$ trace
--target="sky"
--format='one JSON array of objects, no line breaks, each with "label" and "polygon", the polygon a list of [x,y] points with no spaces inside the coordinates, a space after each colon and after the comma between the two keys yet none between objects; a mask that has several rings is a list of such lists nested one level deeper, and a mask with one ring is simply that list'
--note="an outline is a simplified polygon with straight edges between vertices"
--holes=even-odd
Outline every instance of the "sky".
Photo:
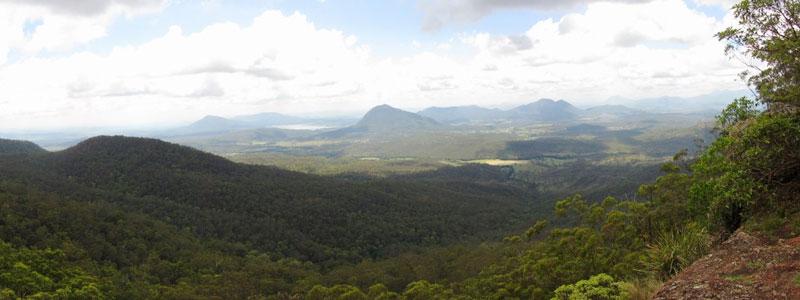
[{"label": "sky", "polygon": [[582,106],[605,104],[609,98],[686,97],[746,88],[737,75],[746,67],[724,55],[724,46],[713,34],[734,23],[729,0],[313,0],[73,0],[0,0],[0,129],[8,130],[116,126],[160,126],[187,123],[207,115],[231,116],[267,112],[320,116],[356,115],[382,103],[413,111],[432,106],[475,105],[500,108],[544,98],[563,99]]}]

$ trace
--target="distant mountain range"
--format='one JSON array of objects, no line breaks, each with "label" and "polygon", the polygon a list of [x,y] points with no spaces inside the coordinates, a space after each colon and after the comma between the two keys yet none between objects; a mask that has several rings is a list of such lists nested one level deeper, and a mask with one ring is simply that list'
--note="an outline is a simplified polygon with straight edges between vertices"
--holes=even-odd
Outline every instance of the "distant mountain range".
[{"label": "distant mountain range", "polygon": [[340,136],[366,132],[379,133],[391,133],[400,130],[429,130],[449,124],[512,122],[517,123],[540,122],[560,122],[577,120],[581,118],[592,118],[597,119],[644,115],[652,113],[717,113],[734,99],[749,94],[744,90],[737,91],[726,91],[686,98],[674,97],[661,97],[635,100],[617,97],[611,98],[607,101],[615,104],[601,105],[583,109],[578,108],[564,100],[542,99],[506,110],[474,106],[430,107],[415,113],[405,111],[386,105],[376,106],[368,112],[354,125],[347,127],[355,121],[351,119],[317,119],[297,117],[271,112],[227,118],[209,115],[189,125],[172,131],[175,135],[209,134],[301,124],[314,124],[320,127],[337,127],[341,129],[328,132],[327,136]]},{"label": "distant mountain range", "polygon": [[387,135],[427,131],[432,131],[450,128],[452,124],[479,122],[558,122],[576,119],[586,112],[563,100],[542,99],[537,101],[508,110],[490,109],[477,106],[433,107],[414,113],[395,108],[384,104],[373,108],[365,114],[359,122],[352,126],[321,134],[328,138],[339,138],[357,135]]},{"label": "distant mountain range", "polygon": [[650,114],[676,113],[681,114],[712,114],[720,111],[734,99],[751,95],[747,90],[739,90],[735,91],[725,91],[704,95],[684,98],[678,97],[664,97],[640,99],[638,100],[616,97],[609,99],[608,102],[616,104],[601,105],[582,109],[578,108],[564,100],[543,99],[507,110],[493,109],[476,106],[431,107],[418,112],[419,115],[425,116],[446,124],[458,124],[478,122],[499,122],[503,121],[520,122],[559,122],[576,120],[582,118],[599,119],[635,116],[641,117]]},{"label": "distant mountain range", "polygon": [[483,122],[492,122],[502,120],[525,121],[561,121],[576,118],[582,111],[564,100],[540,99],[540,100],[508,110],[493,109],[474,106],[433,107],[422,110],[417,114],[431,118],[440,122],[453,124],[458,123]]},{"label": "distant mountain range", "polygon": [[659,97],[640,99],[633,99],[618,97],[613,97],[607,100],[608,103],[622,104],[631,108],[654,113],[718,113],[736,98],[745,97],[752,97],[752,92],[745,90],[734,90],[730,91],[721,91],[708,94],[691,97]]},{"label": "distant mountain range", "polygon": [[608,104],[581,109],[564,100],[542,99],[506,110],[476,106],[430,107],[415,113],[384,105],[374,107],[361,118],[323,118],[301,117],[269,112],[231,117],[208,115],[186,126],[168,129],[126,130],[102,128],[82,130],[22,133],[5,133],[1,135],[12,138],[32,140],[50,150],[66,148],[92,135],[121,133],[138,136],[149,136],[186,144],[197,145],[212,141],[220,146],[303,138],[331,138],[358,137],[366,135],[407,134],[423,131],[453,129],[455,125],[497,125],[506,124],[514,126],[535,123],[562,123],[567,122],[566,126],[582,123],[656,120],[684,115],[693,123],[697,117],[707,118],[717,113],[735,98],[750,95],[747,90],[715,92],[711,94],[685,98],[675,97],[661,97],[635,100],[617,97],[606,100]]},{"label": "distant mountain range", "polygon": [[474,106],[435,107],[426,109],[419,112],[420,115],[428,117],[443,123],[453,124],[460,123],[487,122],[499,122],[503,121],[510,122],[558,122],[576,119],[586,112],[563,100],[541,99],[540,100],[513,108],[508,110],[492,109]]},{"label": "distant mountain range", "polygon": [[507,110],[491,109],[475,106],[453,107],[434,107],[415,113],[403,110],[385,104],[371,108],[356,124],[336,129],[320,130],[316,132],[276,129],[266,132],[266,127],[273,124],[295,122],[304,120],[283,115],[268,113],[244,117],[226,118],[208,116],[188,126],[184,130],[193,134],[171,137],[168,140],[208,150],[250,144],[254,141],[261,143],[270,143],[285,139],[296,139],[311,140],[318,139],[329,140],[366,139],[374,141],[389,137],[412,136],[422,133],[443,132],[459,128],[454,125],[473,122],[494,123],[517,123],[522,124],[540,122],[574,122],[585,116],[588,113],[563,100],[541,99],[534,102]]},{"label": "distant mountain range", "polygon": [[595,115],[601,115],[605,114],[610,115],[639,115],[645,113],[644,111],[637,109],[632,108],[622,105],[599,105],[601,106],[596,106],[588,108],[585,111],[590,114]]},{"label": "distant mountain range", "polygon": [[[618,118],[634,116],[641,117],[648,114],[662,112],[666,113],[674,112],[666,108],[675,105],[686,107],[686,111],[696,112],[725,103],[722,99],[733,99],[742,92],[733,92],[713,96],[714,101],[702,100],[709,98],[701,96],[690,98],[661,98],[645,99],[631,102],[637,107],[622,105],[603,105],[581,109],[564,100],[542,99],[506,110],[487,108],[476,106],[431,107],[415,113],[395,108],[385,104],[372,108],[354,125],[322,133],[319,137],[330,138],[340,138],[350,136],[384,134],[394,134],[442,129],[450,125],[456,124],[509,122],[516,123],[557,122],[576,121],[582,119],[599,119]],[[275,113],[261,113],[259,114],[226,118],[215,116],[208,116],[176,131],[182,134],[201,134],[220,133],[265,128],[282,125],[318,122],[319,120],[301,118]]]},{"label": "distant mountain range", "polygon": [[[453,124],[479,122],[498,122],[502,121],[523,122],[557,122],[576,119],[587,113],[564,100],[540,99],[540,100],[508,110],[493,109],[476,106],[436,107],[428,108],[417,113],[402,110],[385,104],[370,109],[356,124],[320,134],[324,137],[333,138],[356,135],[371,134],[391,134],[407,132],[427,131],[441,129]],[[254,129],[261,129],[276,126],[303,123],[319,122],[319,120],[296,117],[275,113],[262,113],[260,114],[227,118],[216,116],[207,116],[185,127],[175,130],[176,134],[212,134]],[[631,111],[635,110],[628,108],[617,110]]]},{"label": "distant mountain range", "polygon": [[501,118],[507,113],[505,111],[497,109],[491,109],[473,105],[469,106],[441,107],[431,107],[418,112],[418,114],[444,123],[465,123],[473,121],[486,121]]},{"label": "distant mountain range", "polygon": [[555,101],[551,99],[541,99],[537,101],[529,104],[516,107],[508,111],[510,117],[514,119],[528,121],[558,121],[571,120],[577,118],[583,111],[563,100]]}]

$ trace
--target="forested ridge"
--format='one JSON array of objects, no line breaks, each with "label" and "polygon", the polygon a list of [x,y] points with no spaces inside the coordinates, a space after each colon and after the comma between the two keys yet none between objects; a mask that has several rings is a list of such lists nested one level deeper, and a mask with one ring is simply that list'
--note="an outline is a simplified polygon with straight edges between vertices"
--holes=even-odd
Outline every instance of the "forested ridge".
[{"label": "forested ridge", "polygon": [[363,257],[377,258],[408,245],[433,245],[448,240],[455,240],[519,226],[535,203],[532,188],[501,176],[498,181],[483,185],[475,184],[468,190],[459,187],[458,179],[453,179],[451,184],[430,184],[425,181],[398,181],[382,180],[350,181],[286,171],[276,168],[235,164],[222,158],[185,147],[150,139],[119,137],[96,137],[61,152],[33,155],[20,159],[16,157],[1,158],[6,178],[56,194],[74,193],[69,198],[103,199],[118,205],[138,211],[181,228],[187,228],[202,237],[217,238],[250,244],[255,248],[315,262],[351,261]]},{"label": "forested ridge", "polygon": [[32,142],[16,140],[12,140],[0,139],[0,153],[7,154],[21,154],[38,153],[42,153],[46,151],[40,147]]},{"label": "forested ridge", "polygon": [[[269,168],[236,164],[210,154],[156,140],[124,137],[95,137],[65,151],[49,153],[18,145],[0,155],[0,298],[63,299],[585,299],[642,299],[651,298],[661,283],[679,273],[737,231],[745,231],[773,240],[800,236],[800,79],[800,2],[792,0],[742,1],[733,8],[741,24],[717,34],[729,44],[728,53],[760,60],[766,66],[742,75],[754,89],[754,97],[736,99],[717,117],[716,140],[696,154],[683,150],[661,166],[661,177],[638,188],[635,196],[623,198],[607,197],[600,201],[577,194],[552,202],[541,199],[535,188],[511,176],[513,169],[471,166],[379,179],[322,177]],[[800,278],[800,268],[785,270]],[[505,237],[490,239],[505,231]]]}]

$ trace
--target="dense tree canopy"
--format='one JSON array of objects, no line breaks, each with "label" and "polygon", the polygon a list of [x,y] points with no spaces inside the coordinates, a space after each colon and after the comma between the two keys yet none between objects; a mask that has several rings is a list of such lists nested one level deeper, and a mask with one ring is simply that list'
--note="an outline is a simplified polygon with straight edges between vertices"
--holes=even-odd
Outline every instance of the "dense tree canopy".
[{"label": "dense tree canopy", "polygon": [[448,169],[447,173],[420,174],[419,180],[383,179],[351,180],[302,174],[274,168],[236,164],[219,157],[185,147],[149,139],[117,137],[97,137],[61,152],[30,155],[24,158],[12,157],[0,158],[0,165],[5,171],[0,177],[13,179],[40,189],[89,201],[102,199],[191,231],[200,236],[250,244],[257,249],[320,263],[354,262],[363,257],[383,257],[411,246],[434,245],[449,241],[496,236],[505,229],[520,228],[536,206],[545,207],[546,203],[532,201],[536,196],[533,186],[513,179],[496,167]]}]

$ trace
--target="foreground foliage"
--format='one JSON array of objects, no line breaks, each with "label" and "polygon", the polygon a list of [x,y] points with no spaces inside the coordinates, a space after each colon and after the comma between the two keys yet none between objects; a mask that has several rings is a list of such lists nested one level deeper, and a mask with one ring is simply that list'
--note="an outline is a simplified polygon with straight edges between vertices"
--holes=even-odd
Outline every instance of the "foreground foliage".
[{"label": "foreground foliage", "polygon": [[63,251],[50,249],[40,250],[21,248],[16,248],[7,243],[0,241],[0,299],[30,298],[43,299],[101,299],[105,297],[98,286],[98,279],[81,269],[68,264]]}]

